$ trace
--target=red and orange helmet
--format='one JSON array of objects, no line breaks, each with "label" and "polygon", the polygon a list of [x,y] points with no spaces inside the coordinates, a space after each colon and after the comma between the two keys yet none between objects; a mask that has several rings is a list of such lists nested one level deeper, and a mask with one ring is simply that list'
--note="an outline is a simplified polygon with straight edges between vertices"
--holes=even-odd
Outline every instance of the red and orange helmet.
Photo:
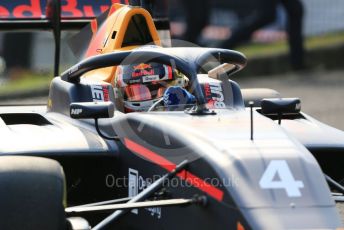
[{"label": "red and orange helmet", "polygon": [[140,63],[142,64],[119,66],[116,71],[114,84],[116,93],[116,98],[123,101],[124,108],[124,112],[146,111],[156,102],[161,98],[162,98],[165,91],[169,86],[174,86],[178,85],[184,87],[187,85],[187,80],[185,76],[180,74],[170,66],[157,63]]}]

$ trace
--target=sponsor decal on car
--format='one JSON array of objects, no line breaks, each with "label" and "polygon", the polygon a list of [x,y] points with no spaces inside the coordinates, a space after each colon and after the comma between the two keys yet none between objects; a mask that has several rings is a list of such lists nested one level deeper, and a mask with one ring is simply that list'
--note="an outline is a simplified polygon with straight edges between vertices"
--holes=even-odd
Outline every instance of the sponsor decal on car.
[{"label": "sponsor decal on car", "polygon": [[[113,3],[117,3],[128,4],[128,0],[96,0],[98,1],[90,0],[61,0],[61,12],[62,18],[93,18],[108,10]],[[45,13],[47,4],[47,0],[17,0],[11,1],[7,0],[0,2],[0,18],[14,18],[21,19],[25,18],[29,19],[31,18],[40,19]]]},{"label": "sponsor decal on car", "polygon": [[[142,191],[151,185],[153,181],[148,178],[144,179],[141,175],[140,177],[138,170],[130,168],[129,167],[128,174],[128,197],[133,197],[137,195]],[[154,207],[150,208],[145,208],[151,215],[152,216],[157,218],[160,219],[162,215],[160,207]],[[131,213],[138,214],[138,209],[135,209],[131,211],[133,212]]]},{"label": "sponsor decal on car", "polygon": [[223,91],[221,84],[222,83],[212,82],[210,83],[208,83],[204,84],[204,91],[205,97],[207,101],[208,107],[212,109],[222,109],[226,107]]},{"label": "sponsor decal on car", "polygon": [[78,115],[82,113],[84,111],[81,109],[72,109],[71,112],[72,115]]},{"label": "sponsor decal on car", "polygon": [[106,85],[91,85],[91,88],[92,98],[94,102],[104,102],[109,101],[109,90]]}]

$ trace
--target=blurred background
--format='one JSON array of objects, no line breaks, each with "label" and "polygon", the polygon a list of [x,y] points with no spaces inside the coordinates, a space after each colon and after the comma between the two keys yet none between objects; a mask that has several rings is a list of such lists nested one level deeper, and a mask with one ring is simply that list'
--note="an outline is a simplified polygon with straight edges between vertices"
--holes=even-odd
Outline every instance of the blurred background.
[{"label": "blurred background", "polygon": [[[303,111],[324,122],[344,130],[344,104],[342,100],[344,96],[344,0],[338,0],[194,0],[169,0],[169,11],[170,25],[172,38],[186,40],[200,46],[228,48],[237,50],[244,53],[249,60],[246,69],[232,78],[244,88],[272,88],[278,91],[285,97],[300,97],[302,101]],[[46,103],[49,85],[53,71],[53,35],[49,32],[30,33],[26,32],[17,33],[0,31],[0,104],[28,104]],[[66,40],[73,35],[73,32],[62,33],[63,41],[61,59],[61,70],[68,68],[77,61],[67,44]]]}]

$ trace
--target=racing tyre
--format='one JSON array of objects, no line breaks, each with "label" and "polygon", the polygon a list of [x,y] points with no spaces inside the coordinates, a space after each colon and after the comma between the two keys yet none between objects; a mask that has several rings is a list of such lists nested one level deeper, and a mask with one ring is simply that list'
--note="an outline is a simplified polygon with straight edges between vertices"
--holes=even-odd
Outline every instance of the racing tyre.
[{"label": "racing tyre", "polygon": [[59,163],[53,160],[37,157],[15,156],[2,156],[0,159],[0,230],[41,230],[39,229],[59,230],[65,229],[66,221],[63,203],[64,195],[64,188],[65,182],[63,170]]}]

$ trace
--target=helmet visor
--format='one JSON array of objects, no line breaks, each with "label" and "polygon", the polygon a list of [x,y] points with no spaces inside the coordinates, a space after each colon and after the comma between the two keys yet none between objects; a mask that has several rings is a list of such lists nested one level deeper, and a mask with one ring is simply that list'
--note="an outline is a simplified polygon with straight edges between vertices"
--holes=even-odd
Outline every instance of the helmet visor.
[{"label": "helmet visor", "polygon": [[125,87],[124,88],[125,96],[125,100],[133,102],[136,101],[143,101],[150,100],[162,97],[166,89],[165,85],[159,84],[150,85],[136,84],[132,84],[134,85],[129,85]]},{"label": "helmet visor", "polygon": [[127,100],[130,101],[141,101],[150,100],[153,98],[149,89],[146,85],[138,84],[132,84],[134,85],[129,85],[125,87],[125,95]]}]

